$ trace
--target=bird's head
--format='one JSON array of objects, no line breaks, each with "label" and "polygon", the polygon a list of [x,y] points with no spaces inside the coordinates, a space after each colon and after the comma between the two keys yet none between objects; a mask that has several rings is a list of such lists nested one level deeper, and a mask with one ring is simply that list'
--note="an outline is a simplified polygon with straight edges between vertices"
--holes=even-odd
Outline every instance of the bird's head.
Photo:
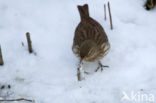
[{"label": "bird's head", "polygon": [[84,41],[80,47],[80,55],[81,61],[91,61],[92,58],[95,58],[96,54],[97,56],[98,51],[99,51],[97,46],[96,43],[90,40],[86,40],[88,41]]},{"label": "bird's head", "polygon": [[146,9],[149,10],[153,8],[154,8],[155,4],[155,0],[147,0],[147,1],[145,5]]}]

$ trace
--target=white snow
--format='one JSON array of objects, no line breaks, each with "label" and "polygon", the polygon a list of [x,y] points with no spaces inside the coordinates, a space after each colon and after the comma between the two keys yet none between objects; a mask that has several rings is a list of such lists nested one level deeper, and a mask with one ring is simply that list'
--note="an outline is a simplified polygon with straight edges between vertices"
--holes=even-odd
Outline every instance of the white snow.
[{"label": "white snow", "polygon": [[[104,21],[104,10],[103,5],[108,2],[104,0],[41,0],[0,0],[0,43],[2,50],[5,65],[0,67],[0,85],[7,84],[11,84],[11,91],[13,93],[10,98],[17,98],[21,97],[33,99],[38,103],[135,103],[135,101],[121,101],[122,95],[123,97],[122,90],[128,93],[132,91],[140,92],[148,94],[153,94],[155,97],[155,102],[149,102],[152,103],[156,103],[156,27],[156,8],[150,11],[146,11],[143,7],[145,0],[110,0],[114,30],[110,30],[109,18],[107,13],[107,21]],[[102,72],[93,73],[97,66],[97,63],[85,63],[85,69],[92,73],[87,75],[85,81],[78,82],[76,74],[77,72],[78,60],[72,52],[71,48],[75,29],[79,22],[80,18],[77,8],[77,5],[82,5],[86,3],[89,4],[90,15],[103,26],[108,36],[111,45],[111,49],[107,56],[102,61],[102,63],[111,67]],[[37,55],[31,54],[28,53],[25,33],[30,31],[33,48]],[[26,45],[23,48],[20,42],[22,42]],[[0,89],[1,94],[4,93]]]}]

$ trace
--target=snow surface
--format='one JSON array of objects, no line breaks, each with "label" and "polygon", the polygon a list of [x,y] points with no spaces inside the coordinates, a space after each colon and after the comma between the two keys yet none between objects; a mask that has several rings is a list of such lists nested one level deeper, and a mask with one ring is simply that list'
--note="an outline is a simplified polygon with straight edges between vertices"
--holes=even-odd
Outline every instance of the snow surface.
[{"label": "snow surface", "polygon": [[[38,103],[134,103],[136,102],[121,101],[122,95],[123,97],[122,91],[130,92],[131,91],[141,91],[144,93],[151,93],[155,95],[155,102],[156,100],[156,23],[156,8],[150,11],[146,11],[143,7],[145,0],[110,0],[113,20],[114,30],[111,31],[107,13],[107,21],[104,21],[104,14],[103,5],[108,2],[105,0],[42,0],[0,0],[0,43],[2,50],[5,65],[0,67],[0,85],[5,84],[11,84],[12,86],[11,91],[13,92],[12,97],[15,98],[21,97],[33,99]],[[102,60],[102,63],[111,67],[102,72],[93,73],[97,66],[97,63],[85,63],[85,69],[91,72],[91,74],[86,76],[85,80],[78,83],[76,74],[77,72],[78,60],[72,52],[71,48],[75,29],[79,22],[80,18],[77,8],[77,5],[82,5],[86,3],[89,4],[90,15],[100,23],[104,28],[108,36],[111,45],[111,49],[108,55]],[[26,32],[30,32],[34,51],[35,51],[37,55],[29,54],[27,48],[27,44],[25,34]],[[25,45],[24,48],[21,44],[22,41]],[[4,95],[1,89],[1,95]]]}]

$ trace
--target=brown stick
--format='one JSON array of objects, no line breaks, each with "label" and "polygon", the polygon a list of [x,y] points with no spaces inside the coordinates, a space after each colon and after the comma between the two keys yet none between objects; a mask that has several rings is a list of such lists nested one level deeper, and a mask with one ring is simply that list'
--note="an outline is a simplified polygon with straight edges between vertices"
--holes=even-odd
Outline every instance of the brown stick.
[{"label": "brown stick", "polygon": [[108,1],[108,6],[109,12],[110,22],[111,30],[113,30],[112,18],[110,6],[110,3]]},{"label": "brown stick", "polygon": [[25,98],[21,98],[17,99],[13,99],[5,100],[0,100],[0,102],[4,102],[9,101],[7,102],[18,101],[23,101],[34,102],[34,100],[24,99]]},{"label": "brown stick", "polygon": [[2,55],[1,46],[0,47],[0,65],[3,65],[4,64]]},{"label": "brown stick", "polygon": [[106,20],[107,19],[106,14],[106,4],[104,4],[104,15],[105,15],[104,19]]},{"label": "brown stick", "polygon": [[28,45],[29,53],[32,53],[33,51],[32,46],[31,42],[32,44],[30,37],[30,33],[28,32],[27,31],[26,36]]}]

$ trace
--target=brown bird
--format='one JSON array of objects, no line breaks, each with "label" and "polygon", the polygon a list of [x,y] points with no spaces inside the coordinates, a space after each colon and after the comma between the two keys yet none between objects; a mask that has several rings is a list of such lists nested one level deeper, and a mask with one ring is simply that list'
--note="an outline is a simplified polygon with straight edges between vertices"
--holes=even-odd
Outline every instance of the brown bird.
[{"label": "brown bird", "polygon": [[103,67],[107,67],[109,66],[104,66],[100,61],[108,52],[110,48],[110,45],[106,34],[104,30],[100,24],[89,16],[88,5],[86,4],[82,6],[78,6],[78,9],[80,14],[81,20],[77,27],[75,31],[75,34],[73,42],[72,50],[76,56],[80,58],[80,64],[84,61],[92,62],[97,61],[99,62],[99,66],[96,70],[96,71],[101,68],[102,71],[103,69]]},{"label": "brown bird", "polygon": [[145,5],[146,9],[149,10],[154,8],[156,4],[156,0],[147,0],[146,4]]}]

